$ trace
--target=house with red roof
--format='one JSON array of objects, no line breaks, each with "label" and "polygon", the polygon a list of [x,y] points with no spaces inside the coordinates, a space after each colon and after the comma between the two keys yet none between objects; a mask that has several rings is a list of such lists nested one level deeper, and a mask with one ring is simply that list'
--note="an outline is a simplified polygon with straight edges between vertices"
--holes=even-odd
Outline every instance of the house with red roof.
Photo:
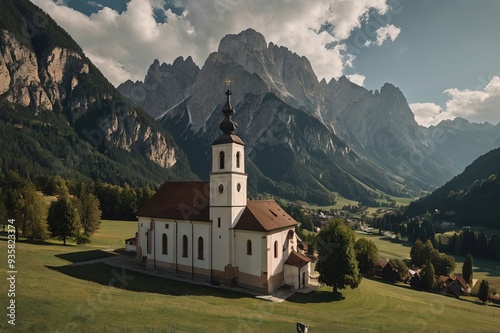
[{"label": "house with red roof", "polygon": [[237,127],[231,118],[235,111],[230,102],[231,93],[228,89],[226,93],[227,101],[222,110],[224,117],[219,127],[223,133],[212,143],[212,169],[209,182],[166,182],[136,213],[138,220],[138,229],[136,245],[137,255],[143,258],[149,270],[163,270],[193,278],[204,279],[212,283],[246,288],[264,293],[270,293],[282,286],[286,285],[298,289],[307,287],[309,283],[310,267],[310,259],[303,254],[299,248],[299,240],[294,231],[298,223],[273,200],[247,200],[247,176],[245,172],[244,143],[234,132]]}]

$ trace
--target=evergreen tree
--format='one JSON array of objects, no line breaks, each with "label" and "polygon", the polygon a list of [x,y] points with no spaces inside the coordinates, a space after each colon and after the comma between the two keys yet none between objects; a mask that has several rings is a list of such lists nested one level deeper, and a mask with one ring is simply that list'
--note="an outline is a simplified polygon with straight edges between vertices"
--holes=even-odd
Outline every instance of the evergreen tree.
[{"label": "evergreen tree", "polygon": [[414,243],[410,251],[410,256],[412,264],[416,267],[420,267],[422,265],[423,261],[421,257],[421,253],[423,248],[423,244],[421,240],[417,239]]},{"label": "evergreen tree", "polygon": [[80,193],[77,206],[80,218],[81,225],[83,230],[83,238],[89,238],[99,228],[101,221],[101,215],[102,213],[99,206],[99,201],[92,193],[88,192],[84,186]]},{"label": "evergreen tree", "polygon": [[59,200],[52,202],[49,208],[47,220],[52,237],[62,240],[65,246],[67,240],[78,237],[79,227],[79,218],[77,210],[73,203],[68,197],[64,196],[59,199]]},{"label": "evergreen tree", "polygon": [[317,236],[317,247],[319,259],[315,269],[320,273],[318,280],[321,283],[333,287],[333,293],[337,295],[338,289],[344,289],[347,287],[355,288],[359,286],[361,279],[357,265],[354,247],[355,241],[355,234],[341,219],[334,219],[325,226],[321,230]]},{"label": "evergreen tree", "polygon": [[490,290],[488,281],[486,280],[482,280],[478,292],[478,297],[483,303],[484,305],[487,302],[490,294]]},{"label": "evergreen tree", "polygon": [[1,194],[0,192],[0,223],[2,226],[4,232],[7,224],[8,218],[7,208],[6,208],[4,203],[5,199],[5,197],[2,192]]},{"label": "evergreen tree", "polygon": [[431,262],[426,265],[422,266],[421,273],[421,287],[425,289],[432,289],[436,286],[435,271],[434,267]]},{"label": "evergreen tree", "polygon": [[480,257],[484,258],[488,258],[488,245],[487,238],[484,232],[481,232],[478,237],[477,242],[477,252]]},{"label": "evergreen tree", "polygon": [[41,241],[49,238],[50,235],[46,221],[47,213],[47,206],[41,196],[37,194],[34,185],[29,181],[22,190],[22,197],[23,217],[22,230],[23,236],[33,240]]},{"label": "evergreen tree", "polygon": [[467,253],[476,255],[477,253],[477,240],[474,232],[470,230],[466,230],[462,233],[463,235],[462,247],[461,251],[462,255],[468,254]]},{"label": "evergreen tree", "polygon": [[361,238],[356,241],[354,248],[356,253],[356,258],[358,262],[358,268],[361,275],[366,276],[372,276],[374,272],[374,262],[378,256],[378,249],[376,245],[373,241],[363,238]]},{"label": "evergreen tree", "polygon": [[470,253],[468,253],[465,258],[462,268],[462,272],[464,280],[470,285],[471,285],[473,277],[473,259]]},{"label": "evergreen tree", "polygon": [[389,262],[393,268],[393,270],[396,274],[395,278],[397,279],[395,280],[402,282],[406,282],[410,276],[408,268],[406,264],[402,260],[398,259],[389,259]]}]

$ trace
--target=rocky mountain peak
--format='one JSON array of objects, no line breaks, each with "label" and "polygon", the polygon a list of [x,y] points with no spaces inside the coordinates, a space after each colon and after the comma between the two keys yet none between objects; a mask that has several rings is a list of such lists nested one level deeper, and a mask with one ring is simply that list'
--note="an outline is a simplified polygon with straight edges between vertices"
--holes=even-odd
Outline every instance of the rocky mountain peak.
[{"label": "rocky mountain peak", "polygon": [[404,97],[400,89],[396,87],[390,83],[386,83],[381,87],[380,92],[380,94],[385,94],[400,95]]},{"label": "rocky mountain peak", "polygon": [[238,34],[229,34],[222,38],[219,44],[218,52],[224,53],[231,54],[233,49],[236,47],[240,48],[244,47],[254,51],[262,51],[267,49],[267,44],[264,36],[260,33],[250,28],[245,30]]},{"label": "rocky mountain peak", "polygon": [[251,74],[257,74],[274,94],[287,103],[294,107],[303,109],[316,117],[321,119],[321,105],[323,98],[323,93],[317,78],[308,59],[300,56],[285,47],[271,43],[267,45],[264,36],[252,29],[248,29],[238,34],[225,36],[220,42],[218,52],[225,54],[236,63],[242,66]]}]

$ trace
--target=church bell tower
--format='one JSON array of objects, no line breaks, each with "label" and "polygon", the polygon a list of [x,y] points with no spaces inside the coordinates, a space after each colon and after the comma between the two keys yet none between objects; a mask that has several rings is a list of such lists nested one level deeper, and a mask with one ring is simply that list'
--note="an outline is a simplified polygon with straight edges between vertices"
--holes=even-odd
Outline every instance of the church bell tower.
[{"label": "church bell tower", "polygon": [[214,248],[214,258],[218,258],[218,264],[214,263],[214,270],[224,271],[225,266],[232,263],[232,236],[231,229],[234,227],[246,206],[247,198],[247,176],[245,172],[244,143],[234,132],[237,127],[236,123],[232,121],[231,116],[236,112],[230,102],[231,90],[226,90],[226,103],[222,110],[224,117],[219,126],[222,133],[212,144],[212,171],[210,175],[210,217],[212,221],[212,236]]}]

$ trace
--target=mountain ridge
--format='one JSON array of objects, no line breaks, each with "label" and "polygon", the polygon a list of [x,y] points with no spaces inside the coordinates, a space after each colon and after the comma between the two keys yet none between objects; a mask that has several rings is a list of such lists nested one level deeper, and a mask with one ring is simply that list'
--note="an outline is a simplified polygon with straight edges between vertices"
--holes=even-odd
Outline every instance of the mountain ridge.
[{"label": "mountain ridge", "polygon": [[[235,117],[243,127],[238,134],[246,140],[251,159],[255,159],[254,146],[259,145],[261,151],[282,144],[283,149],[297,155],[294,163],[290,160],[288,166],[284,165],[281,174],[264,165],[264,160],[257,157],[255,166],[268,171],[259,173],[271,180],[279,179],[288,186],[303,186],[303,179],[310,179],[309,185],[319,191],[340,193],[352,199],[358,199],[364,196],[386,193],[405,196],[416,195],[422,191],[432,191],[460,172],[476,155],[472,152],[463,159],[458,158],[447,148],[454,137],[467,137],[467,126],[442,141],[438,134],[446,130],[443,125],[427,129],[417,124],[406,99],[400,89],[389,83],[384,84],[380,89],[372,92],[349,81],[345,76],[336,79],[318,81],[309,61],[284,47],[266,42],[263,35],[252,29],[247,29],[238,34],[227,35],[221,39],[217,52],[211,53],[196,75],[188,75],[189,82],[184,89],[184,95],[171,104],[161,99],[155,100],[155,96],[171,89],[175,90],[179,88],[168,80],[162,81],[159,88],[138,81],[134,83],[135,90],[146,91],[141,100],[134,99],[130,83],[120,85],[117,89],[143,107],[147,112],[156,115],[156,110],[163,110],[162,118],[158,119],[174,136],[176,141],[185,150],[192,165],[199,163],[200,150],[192,147],[203,143],[206,147],[215,134],[217,120],[211,118],[221,107],[221,92],[228,88],[224,85],[227,79],[231,80],[232,99],[238,111]],[[299,140],[300,135],[293,134],[299,127],[284,126],[279,121],[274,124],[261,118],[259,126],[255,126],[254,116],[264,112],[270,116],[288,118],[287,124],[292,124],[291,119],[302,113],[318,120],[313,131],[329,133],[324,146],[313,151],[307,149],[311,142]],[[351,181],[351,185],[327,182],[323,177],[321,171],[311,172],[300,167],[319,154],[328,157],[317,165],[318,170],[329,170],[332,164],[347,172],[337,171]],[[485,152],[495,147],[495,141],[475,140],[473,145],[476,151]],[[269,136],[262,136],[263,132],[279,134],[289,138],[279,144]],[[210,172],[206,168],[193,166],[195,173],[203,179]],[[346,147],[353,159],[346,163],[345,155],[337,154]],[[353,191],[346,189],[360,184],[369,191]],[[157,73],[156,77],[168,77],[171,70],[164,66],[166,73]],[[277,98],[278,104],[265,104],[269,98]],[[297,110],[293,115],[281,112],[291,108]],[[340,143],[333,149],[329,148],[328,141]],[[149,69],[146,78],[154,72],[153,64]],[[302,172],[292,171],[292,164]],[[183,131],[175,130],[182,123]],[[282,175],[294,175],[285,180]],[[279,110],[269,110],[270,105]],[[500,133],[495,139],[500,143]]]},{"label": "mountain ridge", "polygon": [[[113,183],[158,184],[168,177],[183,178],[195,177],[191,172],[185,156],[176,145],[172,137],[145,113],[123,97],[91,62],[72,38],[38,7],[25,0],[16,1],[6,0],[0,27],[0,83],[0,119],[5,132],[1,139],[3,145],[8,146],[8,140],[14,140],[28,146],[12,145],[6,149],[10,152],[2,155],[2,170],[6,171],[18,164],[13,162],[11,156],[21,150],[34,152],[23,163],[23,177],[33,173],[51,174],[55,172],[67,177],[75,176],[84,179],[94,178],[98,175]],[[32,137],[38,137],[34,143]]]}]

